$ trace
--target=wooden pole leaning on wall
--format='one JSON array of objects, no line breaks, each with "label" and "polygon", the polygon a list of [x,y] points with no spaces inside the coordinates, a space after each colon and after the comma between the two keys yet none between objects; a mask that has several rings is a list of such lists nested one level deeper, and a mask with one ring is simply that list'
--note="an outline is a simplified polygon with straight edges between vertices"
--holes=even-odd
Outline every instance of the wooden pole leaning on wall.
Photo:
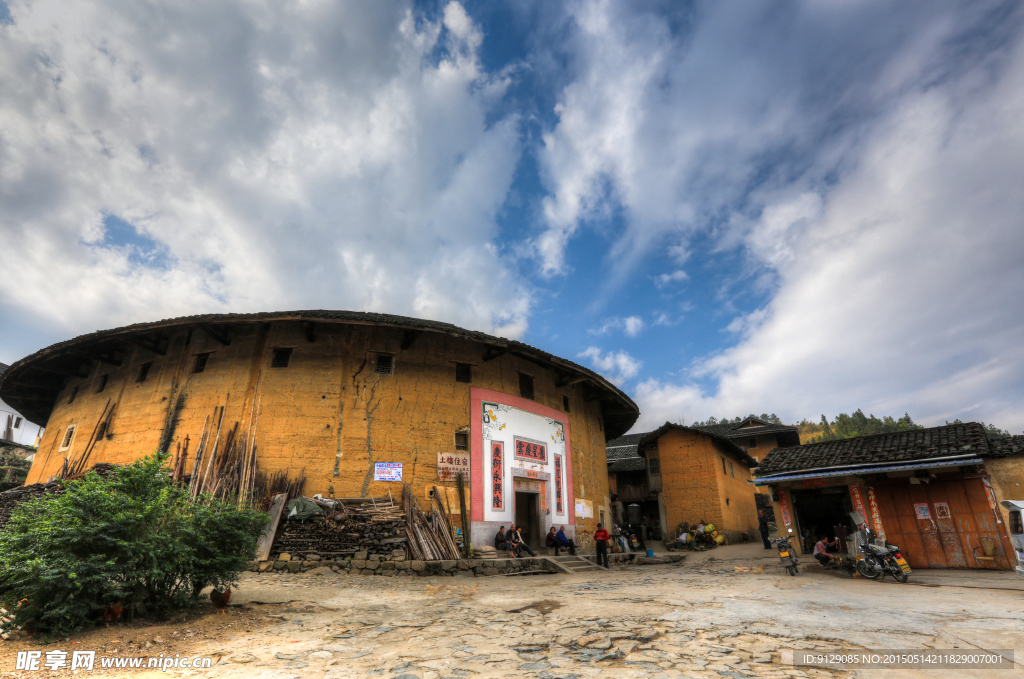
[{"label": "wooden pole leaning on wall", "polygon": [[461,519],[463,536],[463,554],[465,558],[471,558],[472,552],[469,529],[470,528],[467,511],[465,492],[465,478],[461,471],[456,474],[456,485],[459,498]]}]

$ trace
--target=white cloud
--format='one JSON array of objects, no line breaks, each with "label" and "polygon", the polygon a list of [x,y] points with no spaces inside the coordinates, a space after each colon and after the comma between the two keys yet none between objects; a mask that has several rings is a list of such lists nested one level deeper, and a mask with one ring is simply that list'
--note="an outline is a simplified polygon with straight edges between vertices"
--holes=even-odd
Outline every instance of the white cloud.
[{"label": "white cloud", "polygon": [[671,273],[661,274],[655,277],[655,285],[660,288],[663,288],[673,283],[685,281],[689,279],[688,274],[683,270],[679,269],[674,271]]},{"label": "white cloud", "polygon": [[[672,242],[682,257],[702,235],[719,251],[741,249],[747,256],[734,273],[770,296],[764,307],[730,322],[738,344],[691,366],[689,380],[647,379],[635,392],[644,414],[637,428],[686,417],[772,411],[794,419],[862,407],[881,413],[910,414],[929,424],[958,417],[994,420],[1017,431],[1024,428],[1024,264],[1024,195],[1018,184],[1024,173],[1022,11],[991,3],[923,8],[903,3],[800,3],[781,13],[764,4],[740,13],[716,4],[690,14],[605,0],[572,4],[566,32],[577,75],[560,93],[557,123],[545,137],[540,159],[551,194],[544,205],[545,231],[538,239],[540,260],[549,273],[564,271],[565,250],[584,224],[621,213],[623,223],[609,254],[606,285],[623,285],[641,258]],[[660,285],[672,282],[669,271],[655,278]]]},{"label": "white cloud", "polygon": [[598,347],[591,346],[576,356],[580,358],[585,358],[590,360],[592,366],[610,380],[619,385],[637,375],[642,367],[642,361],[637,360],[624,351],[602,353]]},{"label": "white cloud", "polygon": [[613,330],[622,330],[628,337],[637,337],[642,331],[645,325],[643,319],[637,316],[630,316],[625,318],[615,317],[606,318],[599,327],[589,330],[590,334],[597,335],[603,335]]},{"label": "white cloud", "polygon": [[[0,27],[0,233],[8,253],[0,285],[0,309],[7,315],[29,313],[68,334],[130,322],[201,312],[318,308],[378,310],[440,319],[515,336],[525,331],[532,293],[496,242],[496,215],[506,198],[522,150],[518,118],[495,111],[509,81],[483,71],[478,57],[483,34],[457,2],[448,3],[438,23],[415,16],[407,3],[235,2],[177,5],[43,1],[9,3],[14,23]],[[154,266],[137,248],[112,246],[104,237],[103,215],[123,217],[156,246],[162,266]]]},{"label": "white cloud", "polygon": [[[644,414],[639,429],[682,416],[689,418],[774,410],[791,420],[864,408],[868,413],[900,415],[907,410],[921,423],[938,424],[955,418],[993,421],[1018,433],[1024,426],[1022,375],[1024,371],[1024,238],[1024,198],[1018,179],[1024,172],[1024,56],[1018,43],[997,84],[979,90],[974,80],[969,87],[923,88],[909,96],[867,136],[858,167],[829,191],[824,201],[799,198],[806,206],[795,210],[791,201],[764,210],[767,215],[786,215],[765,229],[781,227],[769,243],[787,242],[792,251],[780,259],[775,249],[766,258],[779,263],[779,290],[767,307],[733,322],[743,341],[694,367],[693,378],[712,378],[717,389],[704,390],[695,382],[676,384],[653,379],[638,385],[636,396]],[[786,235],[801,219],[798,239]]]}]

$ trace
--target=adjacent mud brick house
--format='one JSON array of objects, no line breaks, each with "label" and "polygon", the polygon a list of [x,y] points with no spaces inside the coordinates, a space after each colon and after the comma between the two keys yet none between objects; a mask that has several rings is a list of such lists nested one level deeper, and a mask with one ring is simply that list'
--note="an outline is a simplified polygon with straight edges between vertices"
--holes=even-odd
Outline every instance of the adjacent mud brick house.
[{"label": "adjacent mud brick house", "polygon": [[615,499],[623,505],[628,515],[630,504],[637,504],[644,513],[658,512],[664,540],[671,541],[677,536],[673,534],[682,522],[696,523],[704,519],[724,531],[749,534],[757,531],[757,513],[750,469],[758,464],[742,448],[728,438],[699,429],[668,423],[653,432],[625,436],[608,442],[610,488],[614,488]]},{"label": "adjacent mud brick house", "polygon": [[806,549],[817,537],[855,529],[849,513],[858,512],[873,530],[898,546],[913,567],[1009,569],[1015,565],[1006,529],[1007,517],[997,501],[1024,498],[1024,436],[989,438],[981,424],[966,423],[888,434],[852,438],[775,449],[766,456],[755,471],[756,483],[771,488],[779,533],[793,532]]},{"label": "adjacent mud brick house", "polygon": [[789,425],[775,424],[750,416],[741,422],[735,423],[692,427],[693,428],[723,437],[732,441],[742,448],[756,461],[762,460],[767,453],[775,448],[787,447],[800,445],[799,432],[797,428]]},{"label": "adjacent mud brick house", "polygon": [[401,478],[423,499],[434,485],[452,486],[450,471],[469,466],[473,545],[490,544],[499,525],[522,524],[536,548],[550,525],[563,525],[584,545],[608,506],[605,441],[626,432],[639,416],[637,405],[603,377],[579,365],[527,345],[442,323],[390,315],[339,311],[298,311],[185,317],[92,333],[48,347],[12,365],[0,383],[0,395],[31,419],[48,425],[27,482],[45,481],[59,471],[65,459],[77,459],[92,442],[89,462],[125,463],[159,450],[176,451],[187,436],[194,450],[204,430],[213,431],[213,414],[223,412],[224,431],[236,422],[254,430],[260,470],[306,476],[305,493],[339,497],[401,495]]}]

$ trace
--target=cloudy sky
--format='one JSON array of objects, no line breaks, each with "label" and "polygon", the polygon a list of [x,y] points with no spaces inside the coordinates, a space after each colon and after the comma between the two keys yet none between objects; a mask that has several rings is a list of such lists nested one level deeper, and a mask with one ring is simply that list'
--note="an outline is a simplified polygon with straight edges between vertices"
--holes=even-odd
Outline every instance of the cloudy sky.
[{"label": "cloudy sky", "polygon": [[638,430],[665,422],[773,411],[789,422],[855,410],[912,417],[928,425],[955,418],[993,422],[1018,434],[1024,427],[1024,10],[1019,2],[663,2],[632,0],[483,2],[233,1],[206,3],[9,0],[0,9],[0,362],[10,363],[47,344],[98,329],[192,313],[323,308],[373,310],[442,320],[518,339],[593,367],[619,383],[642,407]]}]

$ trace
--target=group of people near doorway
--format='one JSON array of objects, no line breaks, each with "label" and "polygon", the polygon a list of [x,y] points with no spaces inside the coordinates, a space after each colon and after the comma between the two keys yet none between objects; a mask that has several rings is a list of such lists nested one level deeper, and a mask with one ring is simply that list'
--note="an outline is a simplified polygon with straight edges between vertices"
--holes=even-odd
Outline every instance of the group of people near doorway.
[{"label": "group of people near doorway", "polygon": [[[505,526],[500,526],[494,540],[495,550],[507,553],[511,559],[521,555],[524,550],[531,556],[537,556],[535,552],[523,541],[521,533],[515,524],[511,524],[506,532]],[[576,555],[576,543],[565,535],[564,526],[557,529],[552,525],[545,539],[546,546],[554,548],[556,557],[560,550],[566,550],[571,555]],[[608,531],[599,523],[594,535],[597,552],[598,564],[608,568],[609,564],[608,549],[610,538]]]}]

